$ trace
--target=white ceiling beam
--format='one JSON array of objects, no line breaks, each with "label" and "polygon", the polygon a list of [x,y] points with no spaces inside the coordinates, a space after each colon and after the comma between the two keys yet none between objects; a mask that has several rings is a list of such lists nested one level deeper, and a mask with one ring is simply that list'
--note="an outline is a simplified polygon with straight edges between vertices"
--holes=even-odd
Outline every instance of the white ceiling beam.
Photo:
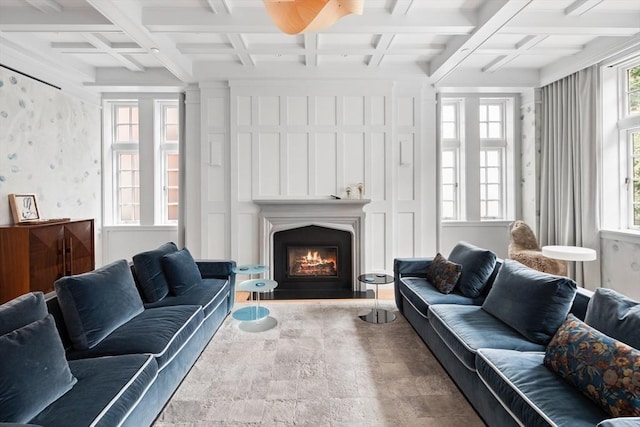
[{"label": "white ceiling beam", "polygon": [[[96,53],[97,51],[94,45],[88,42],[52,42],[49,46],[53,49],[65,53],[76,53],[80,54],[87,53]],[[132,42],[113,42],[109,44],[113,50],[119,53],[140,54],[148,52],[136,44]]]},{"label": "white ceiling beam", "polygon": [[108,68],[97,68],[95,81],[86,83],[85,86],[95,89],[97,88],[120,87],[136,87],[140,90],[147,88],[147,90],[162,88],[173,90],[184,87],[184,84],[165,68],[147,68],[144,73],[133,72],[122,68],[106,67]]},{"label": "white ceiling beam", "polygon": [[54,0],[25,0],[31,6],[46,14],[57,13],[62,12],[62,6]]},{"label": "white ceiling beam", "polygon": [[247,47],[245,42],[240,34],[234,33],[232,34],[228,34],[228,38],[231,45],[233,49],[232,53],[236,55],[244,66],[252,67],[256,65],[251,55],[247,53]]},{"label": "white ceiling beam", "polygon": [[[526,36],[516,44],[515,48],[504,54],[497,54],[500,55],[480,70],[483,72],[494,72],[501,68],[528,51],[546,38],[546,36]],[[488,53],[481,48],[476,51],[477,54]]]},{"label": "white ceiling beam", "polygon": [[590,10],[599,4],[603,2],[603,0],[576,0],[565,8],[564,13],[569,16],[578,16],[582,15]]},{"label": "white ceiling beam", "polygon": [[[415,55],[424,56],[438,54],[445,48],[441,45],[437,45],[422,47],[400,47],[388,48],[382,51],[378,51],[375,47],[368,48],[346,47],[342,47],[333,45],[315,50],[318,55],[373,55],[380,52],[386,55]],[[175,46],[184,54],[199,55],[233,55],[234,51],[233,46],[220,43],[180,43]],[[313,51],[306,47],[296,47],[273,45],[260,45],[245,49],[248,55],[271,55],[275,52],[284,55],[304,55]],[[505,53],[506,50],[496,50],[500,53]],[[309,33],[309,39],[313,37],[314,33]]]},{"label": "white ceiling beam", "polygon": [[405,15],[408,13],[412,6],[414,2],[414,0],[396,0],[392,7],[391,8],[391,14],[394,15]]},{"label": "white ceiling beam", "polygon": [[83,33],[82,36],[90,43],[97,48],[99,52],[105,53],[115,59],[128,69],[128,70],[136,72],[141,72],[146,69],[138,62],[116,51],[112,48],[110,43],[103,35],[94,33]]},{"label": "white ceiling beam", "polygon": [[524,10],[531,0],[503,0],[488,2],[478,13],[478,21],[477,26],[471,35],[455,37],[448,45],[444,52],[430,62],[430,77],[433,83],[437,83],[445,77],[457,67],[472,53],[481,46],[492,36],[503,28],[515,17]]},{"label": "white ceiling beam", "polygon": [[[40,61],[43,69],[54,69],[70,76],[74,76],[79,82],[95,79],[95,68],[82,61],[57,51],[50,49],[49,43],[39,38],[27,33],[15,33],[5,32],[0,34],[0,38],[5,40],[14,46],[19,46],[22,51],[30,56],[35,60]],[[4,51],[0,50],[2,54],[0,57],[4,57]]]},{"label": "white ceiling beam", "polygon": [[368,62],[369,67],[379,67],[385,54],[388,51],[395,36],[390,34],[382,34],[379,39],[377,44],[376,44],[374,52],[371,56]]},{"label": "white ceiling beam", "polygon": [[455,88],[459,91],[463,91],[467,92],[480,90],[486,92],[488,88],[494,88],[506,92],[511,92],[516,91],[520,88],[539,87],[539,74],[536,69],[528,68],[501,70],[491,73],[482,72],[479,70],[464,68],[459,68],[450,73],[435,86],[439,88]]},{"label": "white ceiling beam", "polygon": [[596,15],[566,16],[561,13],[531,12],[516,17],[500,32],[506,34],[552,35],[577,35],[600,36],[630,36],[640,32],[640,13],[600,13]]},{"label": "white ceiling beam", "polygon": [[206,0],[209,7],[214,14],[231,14],[232,10],[231,6],[227,0]]},{"label": "white ceiling beam", "polygon": [[481,72],[494,72],[501,68],[510,62],[518,56],[516,55],[504,55],[496,58],[487,65],[481,68]]},{"label": "white ceiling beam", "polygon": [[[281,33],[262,8],[236,8],[233,15],[227,16],[203,13],[196,8],[186,8],[142,8],[142,23],[150,32],[201,33]],[[369,32],[373,34],[388,33],[447,34],[469,34],[474,28],[473,22],[467,17],[457,12],[441,11],[437,14],[425,12],[418,9],[409,15],[391,15],[386,12],[376,10],[368,11],[362,16],[351,15],[343,18],[327,29],[322,33],[365,33]]]},{"label": "white ceiling beam", "polygon": [[304,43],[305,65],[308,67],[317,67],[318,63],[318,33],[314,32],[309,33],[304,33]]},{"label": "white ceiling beam", "polygon": [[15,32],[119,32],[118,28],[111,22],[98,12],[91,8],[74,8],[66,9],[54,14],[44,14],[32,9],[26,8],[11,8],[5,7],[0,14],[0,31]]},{"label": "white ceiling beam", "polygon": [[177,50],[174,43],[167,37],[163,35],[151,34],[142,24],[142,11],[138,4],[130,1],[124,2],[112,0],[88,0],[86,1],[108,19],[122,29],[123,32],[140,46],[149,51],[154,48],[159,50],[152,53],[157,60],[181,81],[190,83],[194,81],[192,74],[192,62]]}]

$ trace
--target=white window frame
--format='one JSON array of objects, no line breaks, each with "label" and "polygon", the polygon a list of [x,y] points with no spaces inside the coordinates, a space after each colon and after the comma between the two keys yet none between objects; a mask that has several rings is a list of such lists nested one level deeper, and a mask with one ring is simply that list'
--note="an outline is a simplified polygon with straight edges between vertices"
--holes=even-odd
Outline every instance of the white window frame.
[{"label": "white window frame", "polygon": [[169,101],[163,100],[156,102],[156,122],[158,126],[157,133],[157,143],[160,168],[159,169],[160,175],[158,178],[161,183],[161,185],[155,189],[161,193],[155,198],[160,202],[156,209],[161,215],[159,222],[163,224],[177,224],[177,220],[169,220],[169,202],[168,163],[167,156],[170,154],[179,154],[179,140],[166,140],[166,125],[177,125],[179,135],[179,118],[177,123],[167,123],[166,114],[167,107],[174,107],[178,109],[177,101]]},{"label": "white window frame", "polygon": [[[463,209],[463,202],[461,196],[464,192],[463,177],[464,168],[462,163],[461,152],[463,147],[464,131],[463,123],[464,123],[463,113],[464,107],[464,101],[461,99],[449,98],[443,100],[442,105],[455,106],[455,138],[442,138],[441,145],[442,152],[451,152],[454,157],[454,170],[453,174],[455,179],[455,190],[453,203],[454,205],[454,217],[442,217],[442,220],[451,221],[460,220]],[[441,178],[441,186],[450,184],[444,182],[442,177],[443,169],[440,170]]]},{"label": "white window frame", "polygon": [[[508,216],[507,209],[507,179],[507,157],[509,146],[509,136],[508,115],[509,101],[505,99],[481,98],[479,103],[479,107],[490,106],[499,106],[501,110],[500,129],[501,138],[483,138],[480,135],[480,154],[481,156],[488,151],[494,151],[498,152],[500,160],[500,187],[499,216],[482,215],[482,204],[487,209],[488,201],[486,192],[484,198],[480,195],[481,210],[480,215],[480,220],[506,220]],[[487,188],[488,183],[483,183],[481,178],[481,189],[484,185],[485,192]],[[487,127],[492,122],[487,118]],[[483,166],[480,164],[480,172],[483,173]],[[479,125],[484,122],[478,120]]]},{"label": "white window frame", "polygon": [[[460,213],[457,221],[512,221],[517,215],[519,193],[516,178],[520,174],[519,163],[519,151],[515,141],[518,136],[518,125],[516,121],[516,112],[519,108],[519,94],[441,94],[441,106],[451,102],[457,102],[461,106],[459,114],[460,120],[459,141],[452,142],[440,139],[441,151],[453,149],[459,149],[458,159],[460,184],[458,193]],[[480,155],[483,150],[499,150],[501,154],[501,214],[497,217],[483,218],[481,214]],[[489,105],[498,104],[502,105],[503,122],[502,138],[480,138],[480,105]],[[452,221],[447,218],[441,218],[443,222]]]},{"label": "white window frame", "polygon": [[[103,102],[104,137],[103,154],[104,205],[103,218],[104,226],[155,226],[162,225],[177,226],[177,221],[168,221],[165,199],[166,175],[165,153],[178,152],[179,141],[164,141],[162,126],[162,105],[178,105],[179,94],[105,94]],[[117,189],[117,169],[118,163],[117,150],[138,151],[140,162],[139,184],[140,188],[140,220],[133,222],[123,222],[119,220]],[[138,103],[139,140],[137,144],[114,143],[115,133],[114,106],[129,103]]]}]

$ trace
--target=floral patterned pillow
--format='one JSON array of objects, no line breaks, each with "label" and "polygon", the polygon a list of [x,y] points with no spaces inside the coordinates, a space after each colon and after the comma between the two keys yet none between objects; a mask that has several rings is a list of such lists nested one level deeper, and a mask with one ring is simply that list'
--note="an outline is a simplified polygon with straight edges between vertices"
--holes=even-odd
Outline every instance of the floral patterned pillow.
[{"label": "floral patterned pillow", "polygon": [[589,326],[570,313],[547,347],[544,360],[546,366],[581,391],[588,397],[614,417],[627,416],[640,416],[640,351],[610,337]]},{"label": "floral patterned pillow", "polygon": [[462,266],[459,264],[449,261],[439,253],[438,253],[427,269],[426,274],[427,279],[434,285],[436,286],[441,293],[448,294],[454,289],[461,274]]}]

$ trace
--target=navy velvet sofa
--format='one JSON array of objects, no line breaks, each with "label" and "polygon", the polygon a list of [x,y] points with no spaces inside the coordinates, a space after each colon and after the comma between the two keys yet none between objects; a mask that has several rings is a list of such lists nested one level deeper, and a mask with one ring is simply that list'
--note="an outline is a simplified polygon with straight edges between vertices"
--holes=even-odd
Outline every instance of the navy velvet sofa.
[{"label": "navy velvet sofa", "polygon": [[[123,259],[88,273],[63,278],[56,282],[56,295],[46,300],[41,293],[26,294],[0,307],[0,355],[5,366],[0,368],[0,426],[18,425],[59,426],[147,426],[152,424],[230,311],[234,303],[235,278],[233,261],[194,261],[186,249],[180,250],[171,242],[157,249],[134,256],[132,264]],[[17,378],[8,378],[18,371]],[[51,327],[57,334],[52,338]]]},{"label": "navy velvet sofa", "polygon": [[[538,272],[511,260],[500,260],[493,253],[460,241],[448,258],[463,267],[459,282],[475,281],[475,289],[455,287],[452,293],[444,294],[426,277],[434,258],[399,258],[394,260],[394,286],[396,305],[439,361],[478,413],[489,426],[592,426],[607,427],[640,425],[639,417],[613,417],[576,388],[543,364],[547,344],[570,312],[581,320],[588,316],[588,309],[592,309],[591,318],[602,317],[605,322],[626,320],[627,326],[617,331],[615,326],[604,332],[634,348],[640,348],[640,305],[610,290],[595,293],[603,300],[622,301],[622,307],[599,309],[590,306],[593,296],[592,292],[579,288],[569,279]],[[541,295],[537,290],[554,288],[556,293]]]}]

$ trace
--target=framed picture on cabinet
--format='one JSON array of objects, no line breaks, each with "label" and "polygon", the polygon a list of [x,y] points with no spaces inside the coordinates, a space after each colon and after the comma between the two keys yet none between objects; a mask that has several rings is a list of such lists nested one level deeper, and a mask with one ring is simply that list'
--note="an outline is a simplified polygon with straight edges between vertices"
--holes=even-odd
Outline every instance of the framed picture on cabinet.
[{"label": "framed picture on cabinet", "polygon": [[35,194],[9,194],[8,197],[14,223],[19,224],[32,222],[41,220],[38,208]]}]

